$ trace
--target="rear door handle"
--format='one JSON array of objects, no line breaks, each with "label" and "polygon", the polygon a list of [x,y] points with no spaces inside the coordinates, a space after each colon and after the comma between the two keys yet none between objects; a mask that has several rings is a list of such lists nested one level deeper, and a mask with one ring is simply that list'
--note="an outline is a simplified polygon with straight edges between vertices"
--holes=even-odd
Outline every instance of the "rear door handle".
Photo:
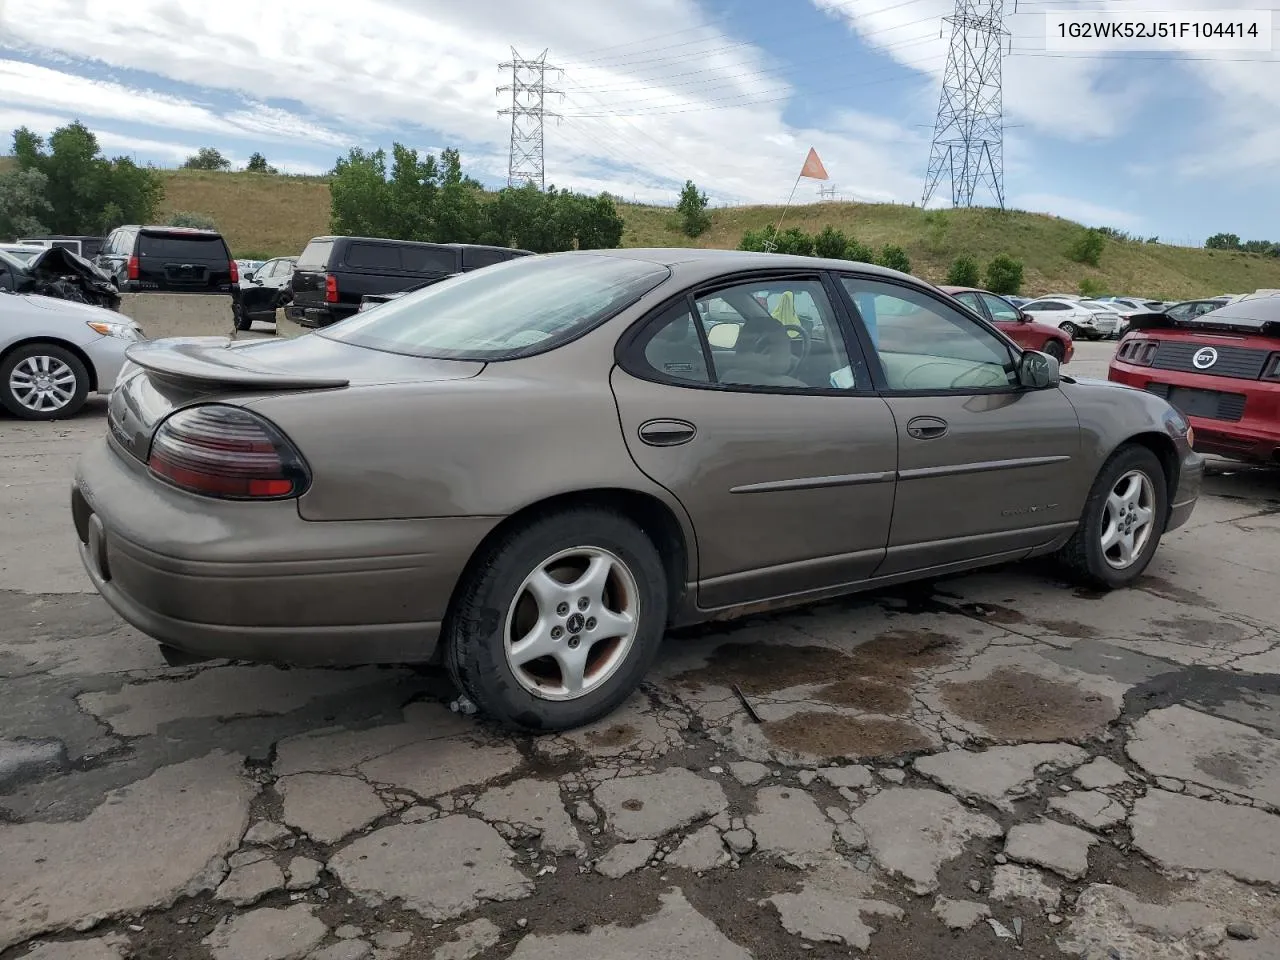
[{"label": "rear door handle", "polygon": [[939,438],[945,435],[948,431],[948,425],[945,421],[935,417],[916,417],[907,423],[907,434],[913,438],[923,440]]},{"label": "rear door handle", "polygon": [[659,419],[646,422],[639,427],[638,434],[642,442],[652,446],[663,447],[679,445],[691,441],[696,435],[696,428],[694,424],[681,420]]}]

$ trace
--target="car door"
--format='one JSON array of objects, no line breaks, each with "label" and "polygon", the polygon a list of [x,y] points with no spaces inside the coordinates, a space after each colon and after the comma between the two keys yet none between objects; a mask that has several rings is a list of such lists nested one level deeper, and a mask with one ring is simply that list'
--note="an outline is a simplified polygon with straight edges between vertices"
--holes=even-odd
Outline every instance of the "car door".
[{"label": "car door", "polygon": [[253,279],[240,283],[240,300],[242,312],[252,320],[275,321],[275,308],[278,291],[274,283],[274,272],[279,267],[280,260],[272,260],[263,264],[254,274]]},{"label": "car door", "polygon": [[898,438],[898,480],[887,554],[879,576],[938,569],[983,558],[1014,557],[1050,541],[1075,523],[1084,498],[1077,467],[1080,457],[1080,425],[1073,407],[1059,389],[1027,390],[1016,385],[1017,352],[989,328],[925,290],[888,280],[850,274],[840,280],[849,308],[866,329],[874,379],[894,416]]},{"label": "car door", "polygon": [[1039,349],[1042,345],[1041,338],[1030,328],[1030,324],[1022,322],[1021,315],[1015,306],[993,294],[982,292],[978,296],[985,309],[985,315],[995,326],[1012,339],[1023,349]]},{"label": "car door", "polygon": [[869,578],[884,557],[892,512],[897,453],[895,425],[886,402],[875,395],[861,349],[846,337],[849,326],[829,279],[815,273],[795,276],[760,276],[703,288],[669,303],[624,340],[612,381],[626,443],[638,468],[674,494],[688,513],[698,537],[698,605],[708,609],[819,591]]}]

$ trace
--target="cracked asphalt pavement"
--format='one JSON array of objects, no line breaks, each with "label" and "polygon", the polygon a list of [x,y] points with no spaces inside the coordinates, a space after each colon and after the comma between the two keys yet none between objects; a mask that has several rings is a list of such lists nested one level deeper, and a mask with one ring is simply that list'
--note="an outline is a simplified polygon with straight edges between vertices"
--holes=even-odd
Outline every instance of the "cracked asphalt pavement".
[{"label": "cracked asphalt pavement", "polygon": [[[77,451],[104,428],[100,401],[69,423],[0,425],[0,960],[303,960],[540,960],[559,957],[735,960],[863,955],[885,958],[1085,957],[1091,960],[1261,960],[1280,956],[1280,529],[1280,471],[1215,469],[1191,524],[1169,536],[1137,588],[1105,595],[1071,589],[1045,564],[1018,565],[672,635],[644,689],[605,722],[556,737],[513,737],[449,711],[450,682],[438,673],[405,669],[291,670],[215,662],[171,669],[151,642],[113,616],[80,572],[66,493]],[[1094,373],[1109,347],[1085,344],[1069,372]]]}]

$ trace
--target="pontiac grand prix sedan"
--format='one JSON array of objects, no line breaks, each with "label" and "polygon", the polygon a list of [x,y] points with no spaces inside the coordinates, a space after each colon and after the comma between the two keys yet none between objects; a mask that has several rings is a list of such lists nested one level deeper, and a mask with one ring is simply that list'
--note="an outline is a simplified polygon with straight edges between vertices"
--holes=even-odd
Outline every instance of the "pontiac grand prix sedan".
[{"label": "pontiac grand prix sedan", "polygon": [[167,340],[135,345],[109,404],[109,435],[82,455],[71,497],[83,561],[97,589],[123,617],[182,656],[320,664],[444,661],[467,701],[505,724],[540,730],[574,727],[604,715],[624,700],[645,674],[668,627],[1052,553],[1076,576],[1107,588],[1128,586],[1145,570],[1163,533],[1187,521],[1204,471],[1184,418],[1164,400],[1141,390],[1060,376],[1055,359],[1028,351],[942,293],[904,274],[853,262],[739,252],[671,249],[576,252],[517,259],[449,279],[292,341]]}]

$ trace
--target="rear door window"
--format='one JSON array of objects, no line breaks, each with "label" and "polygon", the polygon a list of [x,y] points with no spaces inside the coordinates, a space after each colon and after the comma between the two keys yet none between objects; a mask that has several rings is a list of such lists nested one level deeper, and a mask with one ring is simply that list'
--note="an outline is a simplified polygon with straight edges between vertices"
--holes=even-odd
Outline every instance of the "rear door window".
[{"label": "rear door window", "polygon": [[507,251],[480,249],[464,249],[462,253],[463,269],[476,269],[495,264],[511,258]]},{"label": "rear door window", "polygon": [[333,240],[313,240],[307,246],[298,259],[295,270],[324,272],[327,268],[333,245]]},{"label": "rear door window", "polygon": [[407,246],[402,249],[403,269],[417,273],[455,273],[458,269],[458,250],[445,247],[438,248],[428,247]]},{"label": "rear door window", "polygon": [[156,234],[142,233],[138,246],[138,255],[170,261],[209,261],[230,260],[225,245],[220,236],[196,236],[173,234]]},{"label": "rear door window", "polygon": [[398,271],[404,269],[401,254],[402,248],[394,245],[355,242],[350,245],[346,255],[346,266],[354,268],[393,270]]}]

